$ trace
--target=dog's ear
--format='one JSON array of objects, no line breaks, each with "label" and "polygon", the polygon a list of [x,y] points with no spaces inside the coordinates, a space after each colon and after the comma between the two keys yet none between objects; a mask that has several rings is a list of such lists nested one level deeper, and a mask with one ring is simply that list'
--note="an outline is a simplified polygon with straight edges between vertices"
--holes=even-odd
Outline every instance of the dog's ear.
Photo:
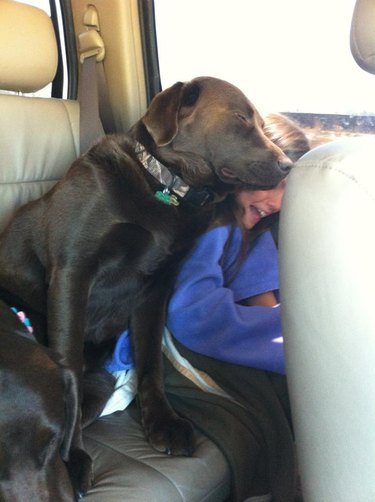
[{"label": "dog's ear", "polygon": [[76,377],[73,371],[64,367],[62,370],[65,387],[65,428],[63,442],[61,448],[61,457],[66,462],[68,461],[79,413],[79,406],[80,408],[78,387]]},{"label": "dog's ear", "polygon": [[158,147],[170,143],[177,133],[178,127],[177,119],[180,101],[181,92],[184,84],[181,82],[177,82],[172,86],[161,92],[154,97],[145,115],[142,120],[149,133]]},{"label": "dog's ear", "polygon": [[190,107],[194,105],[198,98],[200,90],[199,86],[192,82],[187,83],[177,82],[177,83],[156,95],[152,101],[148,110],[142,120],[149,133],[158,147],[164,146],[170,143],[178,133],[178,118],[181,106]]}]

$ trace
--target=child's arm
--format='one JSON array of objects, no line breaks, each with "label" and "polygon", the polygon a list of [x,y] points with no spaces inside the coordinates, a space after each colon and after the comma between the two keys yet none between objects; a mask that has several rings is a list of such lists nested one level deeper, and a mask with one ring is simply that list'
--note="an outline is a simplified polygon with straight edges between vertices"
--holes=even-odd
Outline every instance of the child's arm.
[{"label": "child's arm", "polygon": [[269,291],[269,292],[262,293],[249,298],[244,300],[240,302],[242,305],[249,306],[275,307],[278,303],[278,302],[275,295],[273,291]]}]

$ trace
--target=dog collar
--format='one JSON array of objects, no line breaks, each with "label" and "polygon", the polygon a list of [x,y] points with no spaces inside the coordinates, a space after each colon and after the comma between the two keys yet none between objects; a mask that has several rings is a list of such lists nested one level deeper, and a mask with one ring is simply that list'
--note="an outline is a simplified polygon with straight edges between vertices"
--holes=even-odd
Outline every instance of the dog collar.
[{"label": "dog collar", "polygon": [[207,189],[201,191],[197,191],[193,189],[188,185],[178,176],[171,173],[169,169],[149,153],[141,143],[136,142],[135,151],[140,161],[145,168],[164,188],[162,191],[155,191],[156,198],[169,205],[173,205],[178,206],[181,199],[196,207],[201,207],[214,199],[213,193]]}]

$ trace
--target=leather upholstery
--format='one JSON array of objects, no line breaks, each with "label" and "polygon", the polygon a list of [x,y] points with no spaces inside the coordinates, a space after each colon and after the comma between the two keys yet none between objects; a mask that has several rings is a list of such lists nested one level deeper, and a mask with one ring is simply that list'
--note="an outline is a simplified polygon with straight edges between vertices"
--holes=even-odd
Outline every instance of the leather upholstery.
[{"label": "leather upholstery", "polygon": [[52,81],[55,75],[57,64],[57,45],[51,20],[45,12],[35,7],[10,0],[0,0],[0,107],[1,111],[0,124],[0,198],[1,202],[0,225],[1,230],[16,207],[32,199],[39,197],[61,177],[79,153],[79,106],[77,102],[65,100],[37,98],[7,94],[1,91],[8,91],[28,93],[42,89]]},{"label": "leather upholstery", "polygon": [[350,38],[350,44],[353,57],[359,66],[364,70],[375,75],[375,2],[372,0],[357,0],[353,14]]},{"label": "leather upholstery", "polygon": [[27,96],[0,95],[0,197],[1,204],[0,221],[0,231],[16,207],[40,196],[62,177],[73,160],[77,157],[79,150],[79,106],[77,102],[65,100],[25,97]]},{"label": "leather upholstery", "polygon": [[0,0],[0,89],[24,92],[33,92],[42,88],[52,81],[55,75],[57,67],[57,47],[53,27],[49,17],[45,12],[37,8],[10,0]]},{"label": "leather upholstery", "polygon": [[375,209],[375,136],[365,138],[350,138],[333,142],[311,151],[298,162],[290,175],[282,207],[280,226],[280,270],[282,313],[288,379],[304,498],[304,502],[346,502],[375,500],[375,432],[375,395],[372,384],[375,380],[375,322],[374,311],[375,255],[374,223]]},{"label": "leather upholstery", "polygon": [[[283,202],[280,221],[280,271],[282,314],[288,380],[304,502],[346,502],[375,500],[375,432],[375,394],[372,387],[375,377],[375,322],[374,309],[375,255],[374,223],[375,211],[375,135],[342,139],[316,148],[300,159],[290,174]],[[351,35],[351,47],[354,58],[363,69],[375,74],[375,2],[371,0],[357,0],[353,16]]]},{"label": "leather upholstery", "polygon": [[346,502],[375,500],[374,474],[375,470],[375,399],[372,384],[375,380],[375,321],[374,312],[375,256],[374,221],[375,211],[375,136],[365,138],[350,138],[333,142],[311,151],[298,162],[289,177],[281,214],[279,242],[282,315],[285,344],[287,372],[302,484],[305,502]]},{"label": "leather upholstery", "polygon": [[[375,213],[375,134],[365,137],[354,137],[332,142],[311,151],[299,160],[289,177],[280,218],[280,270],[282,313],[288,380],[304,498],[304,502],[346,502],[375,500],[375,395],[372,388],[375,377],[375,321],[374,312],[375,256],[374,221]],[[356,61],[366,72],[375,73],[375,0],[357,0],[353,15],[351,34],[351,50]]]},{"label": "leather upholstery", "polygon": [[101,418],[84,431],[85,444],[94,461],[94,486],[85,499],[89,502],[118,502],[122,500],[129,502],[201,502],[219,502],[227,499],[229,491],[229,471],[224,457],[214,444],[201,434],[197,434],[197,448],[193,457],[171,457],[154,451],[145,439],[140,422],[139,411],[133,402],[130,409],[121,412],[117,412],[110,416]]}]

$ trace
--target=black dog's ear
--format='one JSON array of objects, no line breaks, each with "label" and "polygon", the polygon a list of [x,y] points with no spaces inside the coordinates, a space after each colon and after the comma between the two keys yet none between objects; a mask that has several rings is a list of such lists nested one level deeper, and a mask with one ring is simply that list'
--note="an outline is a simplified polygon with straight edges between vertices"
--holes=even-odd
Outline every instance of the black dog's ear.
[{"label": "black dog's ear", "polygon": [[76,377],[72,370],[65,368],[62,369],[65,386],[65,428],[63,442],[61,448],[61,457],[66,463],[69,459],[69,455],[77,423],[79,412],[79,406],[80,408],[78,387]]},{"label": "black dog's ear", "polygon": [[181,82],[177,83],[156,95],[152,101],[148,110],[142,120],[149,133],[152,137],[157,147],[165,146],[171,142],[178,133],[178,114],[181,106],[191,107],[195,103],[199,95],[199,85],[192,83],[185,84]]}]

